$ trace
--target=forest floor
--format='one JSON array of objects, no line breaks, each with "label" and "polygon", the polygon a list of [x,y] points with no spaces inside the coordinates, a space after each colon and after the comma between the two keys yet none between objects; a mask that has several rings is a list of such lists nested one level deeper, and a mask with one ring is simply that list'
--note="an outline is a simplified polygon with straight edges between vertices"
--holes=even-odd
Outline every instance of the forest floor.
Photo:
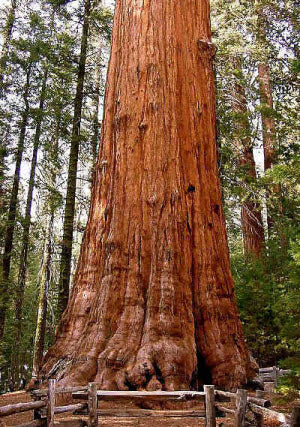
[{"label": "forest floor", "polygon": [[[138,426],[149,427],[153,427],[153,424],[160,427],[198,427],[202,425],[204,426],[204,422],[200,423],[198,418],[157,418],[153,419],[141,418],[140,419],[134,418],[119,419],[110,417],[101,420],[101,426],[118,427],[133,427]],[[272,409],[279,412],[290,413],[292,410],[293,406],[300,404],[300,399],[293,399],[288,402],[280,397],[278,394],[270,394],[267,398],[272,401]],[[33,411],[28,411],[3,418],[0,421],[0,427],[9,426],[13,426],[29,422],[33,420]],[[28,402],[32,400],[30,394],[23,391],[19,391],[17,392],[0,395],[0,406],[1,406],[23,402]],[[229,418],[219,418],[217,422],[217,426],[222,427],[233,427],[233,420]],[[73,417],[62,414],[54,417],[61,422],[64,418],[69,420],[84,417]],[[272,423],[272,424],[265,423],[265,426],[276,427],[276,424]],[[188,409],[196,409],[193,405],[193,408],[185,408]],[[202,409],[198,405],[197,409]],[[108,403],[105,404],[107,408]]]}]

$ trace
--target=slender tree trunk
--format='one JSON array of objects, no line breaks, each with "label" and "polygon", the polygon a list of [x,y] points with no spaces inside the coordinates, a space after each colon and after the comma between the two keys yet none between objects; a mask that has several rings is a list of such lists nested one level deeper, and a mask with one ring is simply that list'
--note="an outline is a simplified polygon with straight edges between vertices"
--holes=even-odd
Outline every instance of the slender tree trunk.
[{"label": "slender tree trunk", "polygon": [[[94,107],[93,130],[92,145],[93,167],[93,171],[94,171],[97,159],[98,149],[98,141],[100,136],[99,132],[100,128],[99,117],[99,112],[100,92],[103,85],[102,74],[102,50],[99,46],[99,51],[97,56],[96,65],[97,63],[96,77],[94,97]],[[101,39],[100,42],[101,44]]]},{"label": "slender tree trunk", "polygon": [[[266,171],[271,168],[275,159],[275,123],[274,119],[270,113],[273,109],[273,99],[271,85],[270,69],[268,62],[268,56],[259,62],[258,67],[258,75],[260,91],[261,107],[261,113],[263,129],[264,157],[264,165]],[[257,8],[258,24],[258,35],[257,39],[260,46],[264,46],[267,52],[267,44],[263,11],[261,8]]]},{"label": "slender tree trunk", "polygon": [[261,117],[262,115],[263,132],[264,154],[264,164],[265,170],[270,169],[274,163],[275,159],[275,123],[274,118],[267,112],[273,110],[273,100],[271,88],[270,69],[268,63],[260,63],[258,66],[258,74],[260,87],[261,103],[262,110]]},{"label": "slender tree trunk", "polygon": [[22,312],[24,300],[24,292],[25,288],[27,264],[29,241],[33,195],[35,184],[35,180],[37,161],[38,150],[40,145],[40,139],[41,135],[44,105],[46,93],[46,88],[48,69],[45,69],[42,83],[39,106],[39,111],[36,124],[36,128],[34,140],[29,182],[25,213],[25,217],[23,223],[23,231],[18,278],[16,294],[16,300],[15,304],[16,310],[14,329],[14,350],[12,358],[12,371],[14,375],[16,385],[19,380],[20,358],[20,347],[22,328]]},{"label": "slender tree trunk", "polygon": [[137,0],[117,0],[116,5],[111,54],[106,90],[104,119],[92,196],[92,203],[70,301],[58,329],[55,345],[48,351],[43,368],[45,377],[56,375],[61,384],[85,384],[90,381],[98,381],[102,389],[186,389],[209,381],[221,387],[232,388],[246,382],[253,372],[245,345],[234,295],[217,163],[214,82],[212,60],[215,50],[210,41],[209,1],[175,0],[144,2]]},{"label": "slender tree trunk", "polygon": [[[44,253],[42,270],[40,282],[39,299],[39,303],[37,319],[37,324],[34,347],[32,381],[30,385],[35,386],[35,381],[40,379],[40,372],[43,356],[45,337],[48,302],[48,297],[51,275],[50,269],[51,265],[52,249],[53,229],[56,206],[55,202],[53,202],[51,193],[50,195],[50,218],[46,235]],[[57,178],[57,166],[59,141],[61,118],[60,111],[58,110],[55,135],[51,158],[55,165],[51,172],[50,181],[50,186],[51,188],[55,187]]]},{"label": "slender tree trunk", "polygon": [[[239,165],[243,170],[244,177],[244,184],[246,187],[250,186],[247,190],[251,190],[251,183],[256,182],[256,173],[251,134],[245,90],[243,84],[242,79],[238,77],[234,77],[233,90],[233,95],[232,108],[235,114],[235,126],[234,135],[235,145],[237,149],[237,153]],[[242,204],[241,209],[241,221],[245,254],[251,254],[259,258],[264,244],[264,231],[262,218],[261,207],[256,201],[253,201],[253,195],[250,194]],[[242,64],[240,58],[236,58],[233,62],[233,67],[240,77],[242,73]]]},{"label": "slender tree trunk", "polygon": [[5,173],[6,167],[5,162],[5,158],[7,155],[8,137],[9,139],[10,128],[8,125],[3,136],[0,140],[0,213],[2,213],[4,209],[5,201],[4,203],[5,189]]},{"label": "slender tree trunk", "polygon": [[18,197],[20,178],[20,171],[24,147],[25,137],[29,114],[29,95],[30,83],[31,65],[29,65],[27,72],[23,96],[25,107],[22,114],[22,118],[20,126],[20,132],[16,156],[15,173],[14,171],[13,185],[11,193],[5,237],[2,271],[2,275],[0,285],[0,340],[2,340],[4,329],[6,311],[9,300],[10,292],[10,285],[9,278],[10,274],[11,262],[13,243]]},{"label": "slender tree trunk", "polygon": [[[261,111],[263,134],[264,160],[264,168],[267,172],[276,162],[276,130],[274,117],[272,116],[273,108],[273,99],[270,69],[268,61],[268,56],[259,62],[258,67],[258,75],[260,91]],[[264,46],[266,51],[268,51],[267,37],[266,37],[264,13],[261,7],[257,8],[258,24],[258,36],[257,38],[260,46]],[[283,219],[284,214],[284,210],[282,197],[282,193],[280,185],[276,185],[274,190],[276,203],[278,203],[277,208],[277,215]],[[267,216],[268,230],[270,234],[274,224],[271,205],[270,207],[271,191],[266,191],[267,205]],[[280,236],[282,247],[285,248],[287,243],[286,235],[283,229],[281,229]]]},{"label": "slender tree trunk", "polygon": [[66,308],[69,296],[69,288],[71,268],[73,234],[75,210],[76,183],[80,138],[80,129],[83,95],[83,90],[85,71],[87,45],[89,28],[89,24],[91,0],[85,0],[84,21],[82,34],[80,58],[79,63],[77,79],[77,86],[75,100],[73,123],[71,146],[69,161],[68,179],[65,211],[64,218],[63,233],[62,248],[60,268],[58,310],[60,315]]},{"label": "slender tree trunk", "polygon": [[6,69],[7,61],[9,50],[11,37],[15,19],[15,15],[17,6],[17,0],[11,0],[11,5],[4,30],[4,37],[2,50],[0,60],[0,99],[3,95],[3,90],[4,76]]},{"label": "slender tree trunk", "polygon": [[[7,61],[9,50],[11,37],[15,19],[15,15],[17,6],[17,0],[11,0],[11,5],[4,30],[3,37],[4,38],[3,43],[0,59],[0,100],[4,94],[4,77],[6,69]],[[6,137],[1,136],[0,139],[0,211],[3,207],[3,192],[4,180],[5,160],[7,148],[6,143]]]},{"label": "slender tree trunk", "polygon": [[54,213],[52,209],[45,240],[44,254],[43,259],[42,269],[40,282],[39,299],[38,308],[37,323],[34,346],[32,377],[35,379],[40,379],[40,370],[43,357],[46,327],[48,300],[48,296],[51,277],[51,271],[52,243],[53,233]]}]

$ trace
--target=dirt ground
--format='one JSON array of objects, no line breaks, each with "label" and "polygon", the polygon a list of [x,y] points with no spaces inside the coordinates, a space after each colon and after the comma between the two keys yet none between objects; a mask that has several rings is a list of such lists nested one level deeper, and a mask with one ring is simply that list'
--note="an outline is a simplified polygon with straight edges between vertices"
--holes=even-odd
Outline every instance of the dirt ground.
[{"label": "dirt ground", "polygon": [[[0,395],[0,406],[3,406],[23,402],[27,402],[32,401],[31,396],[23,391],[19,391]],[[29,411],[22,413],[18,414],[9,416],[1,419],[2,422],[4,422],[4,425],[11,426],[27,422],[33,420],[33,411]],[[1,427],[3,426],[0,424]]]},{"label": "dirt ground", "polygon": [[[150,427],[197,427],[204,426],[204,420],[197,418],[148,418],[127,418],[123,419],[110,417],[108,418],[99,419],[99,426],[120,427],[133,427],[137,426]],[[28,422],[33,421],[33,411],[30,411],[21,413],[3,418],[0,421],[0,427],[9,426],[14,426]],[[18,391],[20,392],[8,393],[0,396],[0,406],[23,402],[28,402],[32,400],[30,394],[23,391]],[[281,412],[290,413],[294,405],[299,405],[300,403],[299,399],[295,401],[283,404],[278,404],[278,395],[271,394],[268,397],[273,403],[274,399],[276,403],[273,404],[271,409]],[[219,418],[217,421],[217,426],[222,427],[233,427],[233,420],[227,417],[228,418]],[[57,420],[61,421],[64,419],[77,419],[73,415],[63,414],[55,417]],[[189,407],[184,409],[204,409],[200,406],[197,407],[191,404],[188,404]],[[105,403],[102,406],[107,408],[112,403]],[[113,406],[120,407],[120,402]],[[270,426],[270,424],[265,423],[266,426]],[[276,426],[273,423],[271,427]],[[173,408],[177,410],[181,408]],[[102,407],[100,402],[100,407]],[[82,416],[78,418],[83,418]]]}]

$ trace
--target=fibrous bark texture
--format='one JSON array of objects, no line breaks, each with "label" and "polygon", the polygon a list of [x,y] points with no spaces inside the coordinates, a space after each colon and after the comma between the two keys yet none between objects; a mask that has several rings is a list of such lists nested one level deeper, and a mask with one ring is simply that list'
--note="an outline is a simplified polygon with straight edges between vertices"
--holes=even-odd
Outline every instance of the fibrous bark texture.
[{"label": "fibrous bark texture", "polygon": [[242,62],[240,58],[236,58],[231,62],[235,70],[240,77],[234,76],[232,99],[232,108],[235,115],[234,141],[237,152],[238,162],[239,166],[244,169],[243,174],[244,185],[248,194],[241,206],[241,223],[242,229],[244,250],[246,254],[253,255],[259,258],[264,245],[264,230],[262,218],[261,207],[259,203],[252,198],[251,191],[251,183],[256,182],[256,172],[251,135],[246,96],[246,94],[242,79]]},{"label": "fibrous bark texture", "polygon": [[93,380],[99,382],[103,389],[186,389],[210,380],[222,387],[233,388],[247,381],[251,369],[237,310],[230,267],[218,172],[215,136],[215,106],[212,61],[214,49],[210,42],[209,6],[207,1],[178,0],[153,1],[117,0],[105,102],[105,112],[92,196],[92,204],[71,297],[57,332],[56,344],[48,351],[43,368],[44,376],[55,375],[62,384],[84,384]]}]

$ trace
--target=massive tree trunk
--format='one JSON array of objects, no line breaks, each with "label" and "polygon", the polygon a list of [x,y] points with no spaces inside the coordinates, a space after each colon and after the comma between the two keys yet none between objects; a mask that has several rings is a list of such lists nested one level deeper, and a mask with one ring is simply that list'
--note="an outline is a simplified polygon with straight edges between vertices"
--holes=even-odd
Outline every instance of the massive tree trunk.
[{"label": "massive tree trunk", "polygon": [[20,359],[20,349],[22,326],[22,314],[24,299],[24,295],[26,279],[27,262],[28,254],[31,219],[31,213],[35,180],[37,161],[38,151],[40,144],[40,139],[41,135],[44,105],[46,93],[46,87],[48,72],[47,67],[44,72],[40,96],[39,109],[36,125],[31,163],[29,182],[26,204],[25,215],[23,223],[23,228],[22,243],[16,292],[15,313],[14,336],[14,342],[15,346],[12,358],[12,365],[13,381],[15,385],[19,383]]},{"label": "massive tree trunk", "polygon": [[71,268],[73,235],[75,210],[76,185],[78,160],[80,140],[80,129],[82,108],[83,96],[83,90],[86,62],[87,43],[88,39],[90,14],[91,4],[91,0],[85,0],[84,19],[81,42],[81,48],[77,78],[77,85],[74,106],[74,111],[72,131],[71,146],[69,160],[68,179],[65,212],[64,217],[63,232],[62,249],[60,265],[59,291],[58,304],[58,310],[60,314],[64,311],[67,305],[69,297],[69,288]]},{"label": "massive tree trunk", "polygon": [[234,133],[234,140],[237,151],[238,163],[243,170],[243,182],[248,194],[247,198],[243,202],[241,206],[241,220],[244,249],[245,254],[249,254],[258,257],[260,256],[264,243],[264,231],[260,204],[255,199],[255,195],[252,194],[252,185],[256,180],[256,175],[255,162],[253,152],[253,146],[251,138],[251,132],[248,114],[246,95],[242,75],[242,62],[240,58],[235,58],[232,63],[235,72],[232,95],[232,109],[235,114],[234,121],[235,126]]},{"label": "massive tree trunk", "polygon": [[55,375],[62,384],[84,384],[95,379],[105,389],[186,389],[210,381],[221,387],[233,388],[246,382],[252,368],[245,345],[234,295],[217,165],[214,84],[212,61],[214,49],[210,42],[209,1],[184,1],[143,2],[139,0],[117,0],[105,102],[105,112],[98,160],[92,194],[92,203],[71,297],[57,332],[56,344],[48,351],[43,368],[44,376]]},{"label": "massive tree trunk", "polygon": [[20,133],[17,147],[15,169],[9,207],[6,232],[5,235],[5,240],[3,257],[2,274],[0,282],[0,342],[3,336],[6,312],[10,294],[10,285],[9,281],[13,243],[13,239],[15,226],[20,179],[20,171],[23,154],[26,131],[29,115],[29,94],[30,84],[31,64],[29,64],[26,75],[26,81],[23,94],[24,104],[24,109],[22,113],[22,119],[20,125]]}]

